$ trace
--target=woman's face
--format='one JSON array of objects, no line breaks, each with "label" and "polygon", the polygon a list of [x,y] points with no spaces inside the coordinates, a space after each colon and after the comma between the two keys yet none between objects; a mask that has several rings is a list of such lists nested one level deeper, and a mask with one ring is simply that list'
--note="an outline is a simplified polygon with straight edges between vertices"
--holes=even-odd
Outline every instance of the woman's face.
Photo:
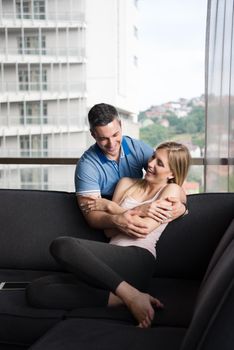
[{"label": "woman's face", "polygon": [[164,184],[168,183],[168,179],[172,179],[174,177],[170,169],[168,162],[168,157],[167,150],[165,149],[160,149],[155,151],[151,158],[149,159],[148,164],[147,171],[145,175],[145,179],[150,182],[153,183],[160,183]]}]

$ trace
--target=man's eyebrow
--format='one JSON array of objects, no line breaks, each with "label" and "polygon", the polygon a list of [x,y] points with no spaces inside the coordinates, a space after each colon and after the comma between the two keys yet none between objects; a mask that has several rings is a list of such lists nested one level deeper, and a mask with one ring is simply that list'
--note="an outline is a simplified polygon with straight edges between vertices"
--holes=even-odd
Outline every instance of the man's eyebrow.
[{"label": "man's eyebrow", "polygon": [[121,132],[119,130],[115,132],[110,136],[109,137],[105,136],[97,136],[100,138],[107,138],[108,139],[110,137],[114,136],[119,133]]}]

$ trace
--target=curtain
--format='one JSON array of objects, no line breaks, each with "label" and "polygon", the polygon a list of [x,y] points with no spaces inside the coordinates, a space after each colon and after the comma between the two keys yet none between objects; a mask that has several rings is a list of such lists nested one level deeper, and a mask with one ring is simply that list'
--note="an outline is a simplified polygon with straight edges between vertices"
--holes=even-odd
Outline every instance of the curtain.
[{"label": "curtain", "polygon": [[234,0],[208,0],[207,22],[206,45],[206,72],[205,83],[206,107],[206,135],[205,164],[204,168],[205,188],[205,192],[223,192],[234,191],[234,34]]}]

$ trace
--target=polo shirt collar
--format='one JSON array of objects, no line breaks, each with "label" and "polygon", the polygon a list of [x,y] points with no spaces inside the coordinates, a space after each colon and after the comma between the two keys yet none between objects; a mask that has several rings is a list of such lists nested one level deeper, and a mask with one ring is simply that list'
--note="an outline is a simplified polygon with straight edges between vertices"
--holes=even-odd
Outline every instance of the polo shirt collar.
[{"label": "polo shirt collar", "polygon": [[[124,136],[123,136],[122,140],[121,149],[121,153],[120,158],[123,158],[129,154],[130,154],[130,150],[126,140]],[[95,150],[99,158],[102,163],[103,164],[109,161],[110,161],[102,151],[96,143],[95,146]]]}]

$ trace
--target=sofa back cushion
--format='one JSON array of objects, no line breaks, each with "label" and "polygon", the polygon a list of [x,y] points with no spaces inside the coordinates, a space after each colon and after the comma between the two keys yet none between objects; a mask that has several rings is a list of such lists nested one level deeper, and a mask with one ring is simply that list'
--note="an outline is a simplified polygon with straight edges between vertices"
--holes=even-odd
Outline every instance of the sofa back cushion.
[{"label": "sofa back cushion", "polygon": [[59,269],[53,258],[50,255],[48,248],[53,239],[60,235],[78,236],[82,238],[100,240],[105,240],[105,236],[101,231],[93,230],[87,225],[78,207],[75,194],[71,193],[51,191],[23,190],[2,190],[0,192],[0,268],[6,268],[54,270]]},{"label": "sofa back cushion", "polygon": [[231,241],[219,259],[200,289],[192,320],[185,336],[181,350],[207,350],[220,349],[228,350],[233,349],[234,339],[233,325],[234,321],[234,277],[233,273],[234,269],[234,240]]},{"label": "sofa back cushion", "polygon": [[188,196],[188,200],[189,214],[170,223],[163,233],[156,247],[157,255],[155,276],[196,279],[201,280],[205,273],[210,260],[218,244],[234,217],[234,193],[203,193]]},{"label": "sofa back cushion", "polygon": [[[51,270],[61,270],[49,253],[49,246],[53,239],[59,236],[65,235],[102,241],[106,241],[103,232],[92,229],[87,225],[78,207],[75,194],[71,193],[54,191],[20,190],[1,190],[0,191],[0,268],[7,268]],[[229,224],[234,216],[234,193],[205,193],[188,196],[189,214],[169,224],[160,239],[157,245],[156,275],[166,277],[202,279],[212,255]]]}]

